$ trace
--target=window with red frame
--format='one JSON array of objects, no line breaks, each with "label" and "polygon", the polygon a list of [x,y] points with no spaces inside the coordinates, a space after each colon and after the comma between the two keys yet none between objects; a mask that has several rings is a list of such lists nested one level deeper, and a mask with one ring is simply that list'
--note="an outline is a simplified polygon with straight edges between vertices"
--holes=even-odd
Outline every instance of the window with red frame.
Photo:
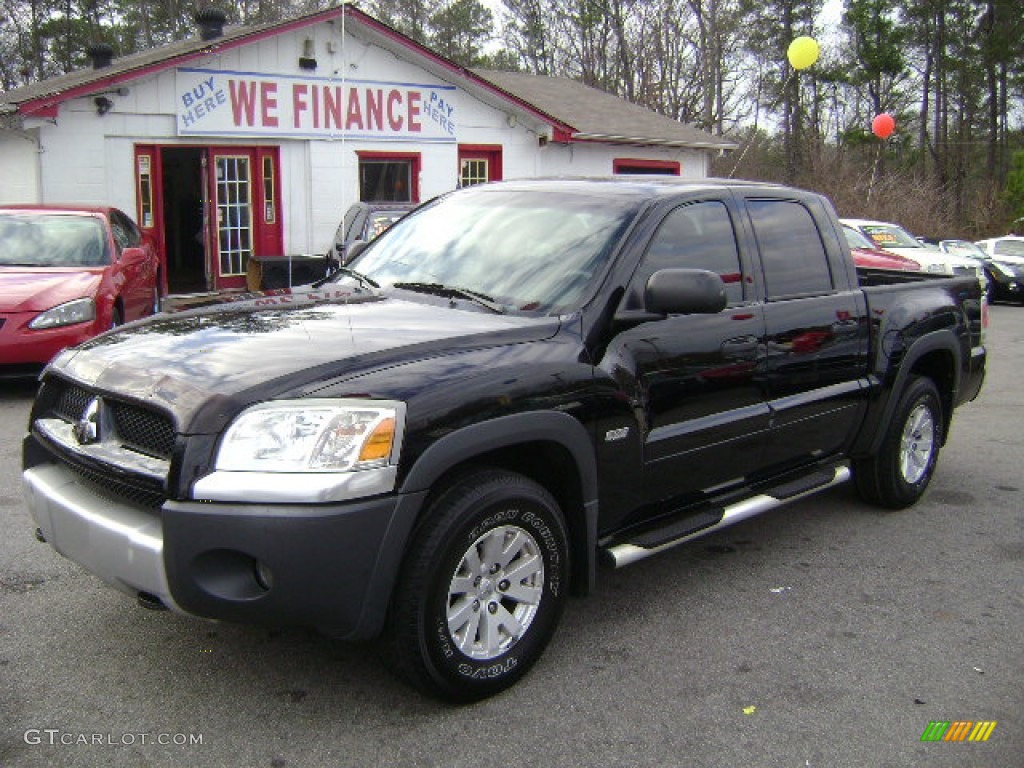
[{"label": "window with red frame", "polygon": [[416,153],[397,153],[359,152],[359,182],[360,200],[366,202],[418,202],[419,198],[418,184],[420,167],[420,155]]},{"label": "window with red frame", "polygon": [[644,159],[615,158],[613,162],[613,173],[617,175],[669,175],[680,176],[681,166],[678,161],[668,161]]}]

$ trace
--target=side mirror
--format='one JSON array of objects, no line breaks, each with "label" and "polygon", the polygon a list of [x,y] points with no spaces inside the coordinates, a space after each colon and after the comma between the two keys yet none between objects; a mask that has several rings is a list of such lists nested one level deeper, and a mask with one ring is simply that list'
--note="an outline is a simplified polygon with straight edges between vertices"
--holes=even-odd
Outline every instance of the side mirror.
[{"label": "side mirror", "polygon": [[719,275],[710,271],[695,269],[663,269],[652,274],[646,284],[644,298],[644,308],[647,312],[661,315],[674,314],[717,314],[726,307],[727,301],[724,283]]}]

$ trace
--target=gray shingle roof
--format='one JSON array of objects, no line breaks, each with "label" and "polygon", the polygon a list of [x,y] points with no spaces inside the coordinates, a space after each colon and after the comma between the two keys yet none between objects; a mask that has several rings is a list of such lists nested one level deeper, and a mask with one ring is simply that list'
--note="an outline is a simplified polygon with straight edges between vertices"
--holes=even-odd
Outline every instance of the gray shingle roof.
[{"label": "gray shingle roof", "polygon": [[104,82],[111,79],[124,80],[124,76],[137,71],[141,74],[160,69],[160,65],[177,66],[181,60],[258,33],[275,25],[268,24],[260,26],[245,26],[225,27],[223,35],[207,42],[197,37],[166,44],[150,50],[115,58],[110,65],[99,69],[88,68],[53,77],[26,85],[0,94],[0,112],[5,104],[13,107],[53,96],[58,102],[62,95],[80,88],[95,84],[99,91]]},{"label": "gray shingle roof", "polygon": [[563,77],[553,77],[521,73],[476,69],[474,73],[501,88],[577,129],[579,138],[636,143],[676,145],[717,149],[736,149],[736,143],[720,136],[716,136],[600,90]]}]

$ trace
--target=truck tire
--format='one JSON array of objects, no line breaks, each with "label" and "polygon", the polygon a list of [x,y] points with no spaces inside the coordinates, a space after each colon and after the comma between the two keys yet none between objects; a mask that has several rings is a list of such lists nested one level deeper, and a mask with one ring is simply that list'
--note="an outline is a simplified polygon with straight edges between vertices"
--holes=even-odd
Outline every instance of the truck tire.
[{"label": "truck tire", "polygon": [[461,477],[436,497],[412,542],[397,583],[389,615],[388,640],[391,661],[400,675],[427,693],[452,702],[471,702],[497,693],[516,683],[537,660],[552,636],[564,606],[569,585],[568,539],[563,517],[556,501],[542,486],[519,474],[496,470],[483,470]]},{"label": "truck tire", "polygon": [[892,509],[901,509],[915,504],[924,493],[933,475],[942,442],[943,419],[941,397],[931,378],[917,376],[910,378],[886,430],[878,455],[856,462],[854,471],[857,487],[862,498],[871,503]]}]

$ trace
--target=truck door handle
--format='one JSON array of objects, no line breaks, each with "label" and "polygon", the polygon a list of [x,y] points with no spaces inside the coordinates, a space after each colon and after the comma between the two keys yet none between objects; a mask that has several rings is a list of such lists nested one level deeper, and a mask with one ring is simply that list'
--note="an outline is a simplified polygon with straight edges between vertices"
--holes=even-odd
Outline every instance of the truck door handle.
[{"label": "truck door handle", "polygon": [[731,358],[750,356],[756,355],[760,345],[760,341],[756,336],[750,335],[745,335],[729,339],[723,342],[721,347],[723,354]]},{"label": "truck door handle", "polygon": [[841,320],[832,324],[831,329],[833,333],[837,334],[848,335],[857,333],[860,328],[860,324],[858,320],[854,318]]}]

